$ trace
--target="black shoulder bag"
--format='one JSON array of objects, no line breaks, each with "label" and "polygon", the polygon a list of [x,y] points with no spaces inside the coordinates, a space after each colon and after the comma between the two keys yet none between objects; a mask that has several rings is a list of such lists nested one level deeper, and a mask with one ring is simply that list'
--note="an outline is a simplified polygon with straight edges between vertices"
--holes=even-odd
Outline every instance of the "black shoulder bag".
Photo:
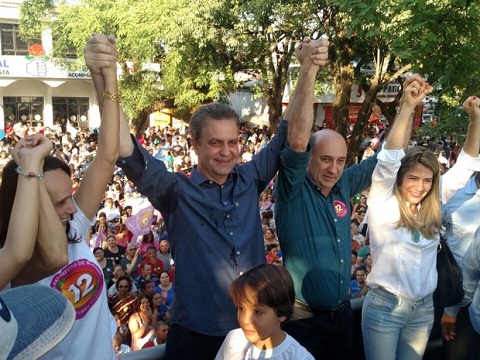
[{"label": "black shoulder bag", "polygon": [[455,305],[463,299],[464,295],[461,273],[460,269],[451,251],[443,234],[440,234],[440,241],[437,256],[437,266],[438,280],[436,289],[432,296],[436,307],[447,307]]}]

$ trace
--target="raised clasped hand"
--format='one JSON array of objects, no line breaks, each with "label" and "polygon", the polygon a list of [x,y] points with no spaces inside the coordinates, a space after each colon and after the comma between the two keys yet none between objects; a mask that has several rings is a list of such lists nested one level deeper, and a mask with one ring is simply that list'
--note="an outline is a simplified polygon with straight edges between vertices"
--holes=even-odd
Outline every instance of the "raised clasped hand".
[{"label": "raised clasped hand", "polygon": [[296,56],[302,65],[307,65],[307,58],[312,62],[310,64],[320,67],[322,67],[326,65],[328,61],[328,52],[329,42],[328,38],[323,37],[317,40],[313,40],[309,37],[305,37],[302,42],[296,45],[295,52]]},{"label": "raised clasped hand", "polygon": [[19,140],[12,151],[12,156],[16,163],[20,166],[22,166],[22,163],[28,159],[36,159],[40,161],[50,154],[53,147],[51,142],[45,135],[39,134],[35,134],[33,135],[29,135]]},{"label": "raised clasped hand", "polygon": [[427,82],[418,74],[414,74],[406,79],[404,83],[404,104],[408,106],[416,106],[420,104],[424,100],[426,96],[432,93],[433,89],[431,85]]},{"label": "raised clasped hand", "polygon": [[113,35],[105,36],[107,35],[96,34],[89,39],[84,50],[85,61],[87,66],[92,74],[100,74],[102,68],[111,68],[116,70],[116,53],[115,38]]}]

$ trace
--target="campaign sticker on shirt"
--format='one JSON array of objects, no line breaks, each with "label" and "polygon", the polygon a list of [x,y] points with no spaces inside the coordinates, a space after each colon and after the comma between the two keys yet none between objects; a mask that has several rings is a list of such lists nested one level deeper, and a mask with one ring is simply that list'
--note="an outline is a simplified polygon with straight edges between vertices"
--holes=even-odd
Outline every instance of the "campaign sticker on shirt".
[{"label": "campaign sticker on shirt", "polygon": [[86,259],[79,259],[68,265],[55,275],[51,283],[51,287],[61,292],[64,296],[68,298],[73,305],[76,311],[76,320],[83,318],[96,302],[103,291],[104,283],[102,273],[98,266]]},{"label": "campaign sticker on shirt", "polygon": [[346,205],[340,201],[336,200],[333,203],[334,209],[338,217],[345,217],[348,213],[348,209]]}]

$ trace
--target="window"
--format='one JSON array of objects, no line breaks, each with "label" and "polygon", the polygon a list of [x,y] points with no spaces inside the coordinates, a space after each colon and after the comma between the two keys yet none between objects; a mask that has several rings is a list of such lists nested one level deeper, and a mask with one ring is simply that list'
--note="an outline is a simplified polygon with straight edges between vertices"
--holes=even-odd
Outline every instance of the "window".
[{"label": "window", "polygon": [[11,122],[12,124],[20,121],[24,123],[29,123],[32,125],[43,124],[43,115],[44,97],[32,97],[24,96],[22,97],[3,97],[5,122]]},{"label": "window", "polygon": [[54,117],[54,124],[61,126],[63,131],[66,132],[67,120],[70,122],[70,125],[77,129],[87,127],[87,129],[89,125],[88,118],[89,102],[89,98],[73,98],[57,97],[53,97],[52,101]]},{"label": "window", "polygon": [[[28,45],[26,42],[22,41],[19,35],[19,26],[16,24],[0,24],[0,31],[1,55],[28,55]],[[36,41],[34,42],[41,43],[40,41]]]}]

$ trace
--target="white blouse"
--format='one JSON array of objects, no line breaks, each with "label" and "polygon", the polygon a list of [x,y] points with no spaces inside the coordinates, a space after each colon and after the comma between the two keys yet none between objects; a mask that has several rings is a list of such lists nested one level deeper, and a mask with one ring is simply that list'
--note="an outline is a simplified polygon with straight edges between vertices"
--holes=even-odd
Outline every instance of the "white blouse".
[{"label": "white blouse", "polygon": [[370,247],[373,261],[372,270],[367,279],[368,287],[382,287],[400,297],[412,299],[420,299],[433,293],[436,287],[437,281],[436,260],[439,239],[438,235],[434,240],[426,239],[421,235],[415,237],[410,230],[405,227],[397,228],[396,225],[400,218],[400,213],[398,201],[393,192],[397,173],[401,164],[401,160],[405,155],[404,150],[390,150],[382,149],[378,156],[378,162],[372,176],[372,184],[368,198],[370,242]]}]

